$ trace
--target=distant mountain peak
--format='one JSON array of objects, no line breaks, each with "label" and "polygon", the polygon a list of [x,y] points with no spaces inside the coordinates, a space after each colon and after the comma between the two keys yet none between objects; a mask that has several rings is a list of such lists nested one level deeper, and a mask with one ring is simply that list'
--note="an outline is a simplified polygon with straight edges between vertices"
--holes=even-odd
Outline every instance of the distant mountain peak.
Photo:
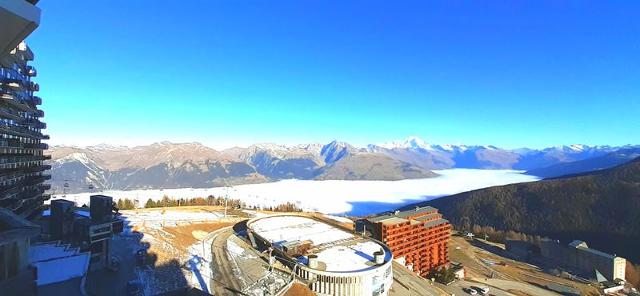
[{"label": "distant mountain peak", "polygon": [[416,136],[408,136],[405,140],[388,142],[377,145],[378,146],[387,149],[417,149],[434,150],[434,147],[422,139]]},{"label": "distant mountain peak", "polygon": [[82,152],[73,152],[61,158],[54,160],[54,161],[58,163],[62,163],[74,161],[77,161],[84,164],[87,164],[92,162],[88,157],[86,153]]},{"label": "distant mountain peak", "polygon": [[96,145],[88,147],[89,148],[93,150],[116,150],[127,149],[129,148],[125,146],[113,145],[105,143],[101,143]]},{"label": "distant mountain peak", "polygon": [[326,163],[332,163],[337,161],[341,159],[351,153],[357,150],[355,149],[356,148],[345,142],[340,142],[335,140],[323,146],[320,153]]}]

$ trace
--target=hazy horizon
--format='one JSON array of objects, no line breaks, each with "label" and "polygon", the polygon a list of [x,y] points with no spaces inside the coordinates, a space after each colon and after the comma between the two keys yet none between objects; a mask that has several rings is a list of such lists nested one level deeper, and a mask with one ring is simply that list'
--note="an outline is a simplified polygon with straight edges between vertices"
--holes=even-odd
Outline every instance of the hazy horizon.
[{"label": "hazy horizon", "polygon": [[416,136],[408,136],[403,138],[391,139],[387,141],[381,142],[356,143],[337,139],[333,139],[325,141],[292,142],[294,143],[272,141],[268,142],[248,142],[241,144],[223,144],[207,141],[197,141],[199,140],[187,141],[161,140],[149,142],[139,142],[132,144],[122,144],[103,142],[79,144],[59,143],[51,141],[50,146],[65,147],[76,147],[83,148],[101,146],[112,146],[119,147],[121,146],[131,148],[163,143],[180,144],[184,144],[197,143],[216,150],[223,150],[235,148],[247,148],[254,145],[269,144],[275,144],[280,146],[291,147],[308,144],[317,144],[324,145],[334,141],[347,143],[352,145],[357,148],[365,148],[369,145],[381,145],[390,144],[394,142],[402,142],[414,138],[422,139],[426,144],[435,145],[453,145],[476,146],[494,146],[501,149],[510,150],[514,150],[526,148],[533,149],[541,149],[577,145],[583,145],[591,147],[602,146],[620,147],[640,145],[635,143],[628,143],[620,145],[600,144],[593,145],[581,143],[568,143],[546,146],[536,147],[532,146],[510,147],[500,146],[489,143],[480,144],[459,142],[460,143],[436,143],[424,138]]}]

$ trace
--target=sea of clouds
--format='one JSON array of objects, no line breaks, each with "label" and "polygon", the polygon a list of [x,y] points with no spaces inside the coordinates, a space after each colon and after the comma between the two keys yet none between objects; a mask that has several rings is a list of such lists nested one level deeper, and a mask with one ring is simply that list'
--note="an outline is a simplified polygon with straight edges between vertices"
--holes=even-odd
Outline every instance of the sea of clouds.
[{"label": "sea of clouds", "polygon": [[[467,191],[494,186],[516,183],[538,181],[537,177],[523,174],[521,171],[503,170],[450,169],[435,171],[439,176],[434,178],[393,181],[357,181],[335,180],[318,181],[312,180],[286,180],[269,183],[241,185],[231,187],[166,189],[118,191],[114,190],[103,191],[98,193],[112,196],[115,200],[127,198],[138,201],[138,205],[142,207],[148,199],[159,200],[165,195],[171,198],[186,198],[228,195],[229,198],[239,199],[252,206],[265,207],[291,202],[306,210],[312,210],[330,214],[341,213],[348,213],[354,215],[364,215],[374,213],[381,207],[373,208],[367,207],[367,203],[374,203],[378,205],[388,205],[388,210],[407,203],[426,200]],[[89,203],[89,196],[99,192],[86,192],[88,193],[69,194],[64,197],[57,195],[51,198],[63,198],[74,201],[80,205]]]}]

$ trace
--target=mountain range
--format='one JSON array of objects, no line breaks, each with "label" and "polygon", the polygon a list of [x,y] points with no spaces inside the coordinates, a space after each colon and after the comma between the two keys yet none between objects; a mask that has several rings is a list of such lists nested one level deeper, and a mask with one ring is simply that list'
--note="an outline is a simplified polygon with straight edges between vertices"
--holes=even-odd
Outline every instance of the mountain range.
[{"label": "mountain range", "polygon": [[410,205],[403,209],[427,205],[437,207],[457,228],[471,225],[490,226],[500,230],[512,230],[525,233],[542,235],[568,242],[575,239],[584,240],[597,249],[612,253],[616,253],[637,262],[640,258],[640,173],[640,157],[613,168],[605,169],[574,176],[568,176],[534,182],[515,184],[486,188]]},{"label": "mountain range", "polygon": [[[433,170],[457,168],[490,169],[515,169],[546,174],[545,168],[603,157],[624,150],[640,149],[637,145],[620,147],[575,145],[554,147],[542,149],[503,149],[493,146],[445,145],[432,145],[416,137],[411,137],[403,141],[369,145],[359,148],[344,142],[333,141],[327,144],[304,144],[292,146],[273,144],[256,144],[246,148],[232,148],[219,151],[198,143],[177,143],[163,142],[137,147],[116,146],[104,144],[86,147],[64,146],[52,146],[49,151],[52,156],[52,189],[56,192],[82,192],[91,187],[98,189],[151,189],[193,187],[204,187],[267,182],[285,179],[340,180],[398,180],[412,178],[426,178],[438,176]],[[590,166],[583,165],[561,170],[579,174],[581,168]],[[616,161],[603,162],[615,166]]]}]

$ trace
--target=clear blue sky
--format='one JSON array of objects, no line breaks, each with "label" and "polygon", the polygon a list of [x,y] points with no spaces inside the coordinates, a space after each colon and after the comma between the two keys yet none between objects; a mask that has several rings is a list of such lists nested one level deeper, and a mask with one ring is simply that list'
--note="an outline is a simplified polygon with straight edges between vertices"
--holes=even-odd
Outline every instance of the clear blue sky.
[{"label": "clear blue sky", "polygon": [[203,1],[41,1],[42,19],[40,27],[28,40],[35,53],[51,144],[84,144],[143,144],[158,141],[198,141],[217,147],[263,142],[326,142],[336,138],[358,144],[375,143],[417,135],[432,143],[491,144],[508,148],[537,147],[577,143],[590,144],[640,144],[640,40],[639,1],[441,1],[439,5],[429,1]]}]

